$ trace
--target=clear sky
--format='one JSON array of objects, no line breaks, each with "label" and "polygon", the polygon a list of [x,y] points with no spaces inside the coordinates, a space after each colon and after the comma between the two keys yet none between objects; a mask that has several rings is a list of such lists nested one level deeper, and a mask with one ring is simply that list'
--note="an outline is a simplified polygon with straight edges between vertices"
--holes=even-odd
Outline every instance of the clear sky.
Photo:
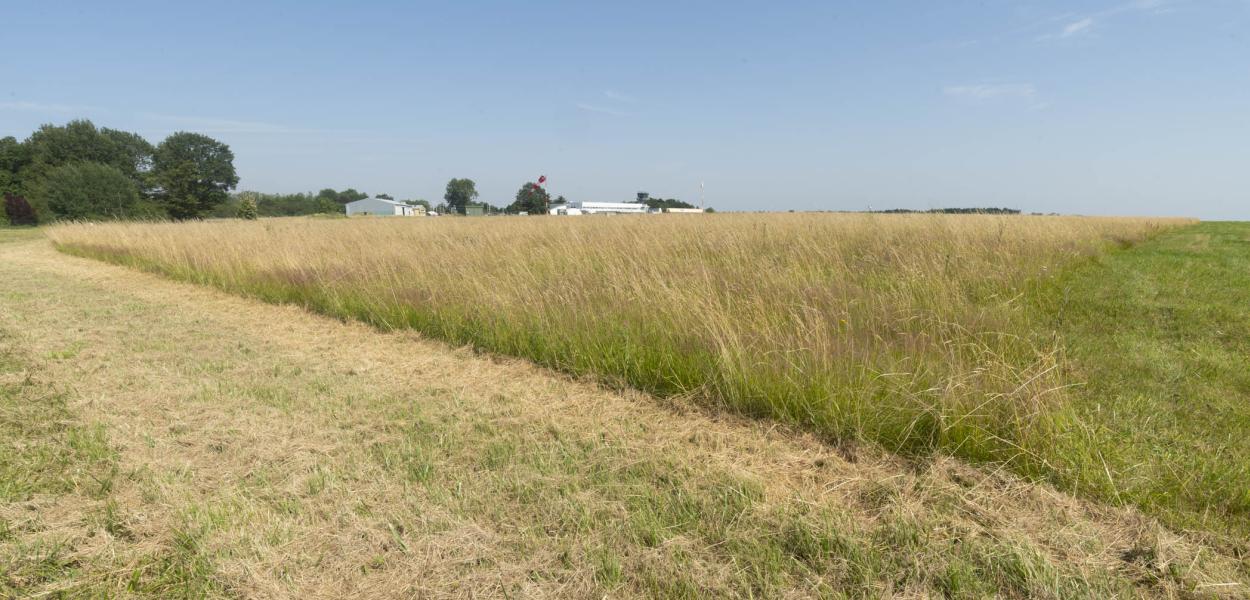
[{"label": "clear sky", "polygon": [[472,177],[486,201],[506,206],[522,183],[546,173],[551,193],[584,200],[624,201],[639,191],[696,202],[704,180],[708,204],[723,210],[999,206],[1046,212],[1189,215],[1207,218],[1250,218],[1250,0],[1041,0],[801,2],[315,2],[79,2],[0,0],[0,136],[26,137],[36,126],[85,116],[100,125],[139,132],[155,143],[176,129],[206,133],[232,146],[243,189],[286,192],[347,188],[438,201],[448,177]]}]

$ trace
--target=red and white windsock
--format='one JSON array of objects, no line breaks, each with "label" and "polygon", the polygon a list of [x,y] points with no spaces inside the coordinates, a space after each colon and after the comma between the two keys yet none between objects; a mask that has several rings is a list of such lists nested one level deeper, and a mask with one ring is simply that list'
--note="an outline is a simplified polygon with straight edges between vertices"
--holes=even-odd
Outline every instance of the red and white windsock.
[{"label": "red and white windsock", "polygon": [[541,175],[538,179],[538,183],[540,186],[544,185],[547,179],[545,175]]}]

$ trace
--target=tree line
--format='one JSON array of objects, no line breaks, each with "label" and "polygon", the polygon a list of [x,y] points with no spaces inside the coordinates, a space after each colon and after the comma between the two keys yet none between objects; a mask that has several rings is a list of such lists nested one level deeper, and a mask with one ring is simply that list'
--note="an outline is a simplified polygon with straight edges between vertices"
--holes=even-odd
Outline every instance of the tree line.
[{"label": "tree line", "polygon": [[941,208],[925,210],[899,209],[892,209],[873,211],[869,211],[884,214],[911,214],[922,213],[945,214],[984,214],[1013,215],[1022,213],[1020,209],[990,207],[988,208]]},{"label": "tree line", "polygon": [[[340,191],[331,188],[327,188],[315,193],[270,194],[252,191],[245,191],[232,194],[228,200],[205,216],[213,218],[232,218],[246,216],[241,214],[250,204],[256,216],[265,217],[303,216],[318,214],[344,214],[344,204],[371,197],[366,193],[350,188]],[[391,199],[388,194],[379,194],[375,197]]]},{"label": "tree line", "polygon": [[21,142],[11,136],[0,139],[0,192],[5,196],[5,214],[14,224],[29,224],[58,219],[94,220],[138,218],[166,218],[179,220],[203,217],[228,199],[229,192],[239,183],[233,163],[234,156],[228,146],[207,136],[190,132],[175,132],[154,146],[138,134],[107,128],[97,128],[90,120],[74,120],[62,126],[45,124]]},{"label": "tree line", "polygon": [[[59,125],[44,124],[22,142],[11,136],[0,138],[0,192],[4,198],[3,213],[11,224],[24,225],[57,220],[248,218],[345,213],[345,204],[371,197],[353,188],[342,190],[327,188],[315,193],[273,194],[245,191],[231,194],[239,180],[233,163],[234,155],[227,145],[205,135],[189,132],[174,132],[155,146],[136,133],[98,127],[89,120],[82,119]],[[563,195],[552,199],[544,187],[532,181],[522,184],[510,205],[499,207],[481,201],[473,179],[453,178],[446,185],[442,203],[434,205],[423,199],[403,201],[442,214],[546,214],[552,205],[567,202]],[[653,208],[694,208],[678,199],[647,199],[646,204]],[[394,200],[389,194],[376,194],[376,198]]]}]

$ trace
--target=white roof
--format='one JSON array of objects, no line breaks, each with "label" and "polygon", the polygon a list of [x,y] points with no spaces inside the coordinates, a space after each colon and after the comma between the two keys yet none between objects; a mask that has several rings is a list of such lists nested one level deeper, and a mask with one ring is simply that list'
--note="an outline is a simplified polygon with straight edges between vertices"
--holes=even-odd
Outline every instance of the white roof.
[{"label": "white roof", "polygon": [[366,198],[360,200],[354,201],[347,204],[354,204],[359,202],[372,201],[381,202],[397,206],[412,206],[402,202],[380,198]]},{"label": "white roof", "polygon": [[628,202],[608,202],[586,201],[571,201],[568,205],[573,207],[588,208],[600,208],[631,209],[646,209],[647,205],[638,203]]}]

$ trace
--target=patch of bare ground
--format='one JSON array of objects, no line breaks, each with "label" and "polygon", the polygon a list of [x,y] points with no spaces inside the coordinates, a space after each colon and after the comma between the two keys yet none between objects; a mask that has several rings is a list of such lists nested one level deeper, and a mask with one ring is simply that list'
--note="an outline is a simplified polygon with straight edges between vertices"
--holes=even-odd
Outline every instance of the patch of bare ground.
[{"label": "patch of bare ground", "polygon": [[451,348],[407,333],[388,333],[58,253],[38,240],[0,246],[0,339],[26,362],[20,380],[24,402],[39,402],[36,390],[63,395],[69,417],[83,424],[101,424],[117,473],[106,491],[79,486],[0,505],[0,561],[14,572],[42,574],[6,583],[15,596],[57,593],[286,597],[1241,597],[1250,578],[1247,563],[1172,533],[1134,511],[1089,503],[1004,473],[974,468],[949,458],[907,462],[869,446],[841,447],[777,426],[572,380],[524,363]]}]

